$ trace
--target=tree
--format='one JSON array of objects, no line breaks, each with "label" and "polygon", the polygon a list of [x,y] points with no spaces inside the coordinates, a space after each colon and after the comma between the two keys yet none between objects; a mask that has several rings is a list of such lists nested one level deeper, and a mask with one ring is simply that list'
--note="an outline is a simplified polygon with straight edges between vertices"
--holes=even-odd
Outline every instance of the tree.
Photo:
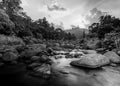
[{"label": "tree", "polygon": [[104,35],[113,31],[117,32],[120,31],[120,27],[119,29],[120,25],[120,19],[118,18],[116,18],[110,15],[104,15],[106,16],[102,16],[98,19],[100,19],[98,23],[93,23],[89,28],[90,32],[92,33],[96,33],[98,38],[104,38]]},{"label": "tree", "polygon": [[12,29],[14,28],[14,24],[10,19],[8,15],[6,14],[4,10],[0,9],[0,34],[11,35],[13,33]]},{"label": "tree", "polygon": [[1,4],[2,6],[2,10],[3,8],[10,17],[13,15],[16,15],[20,13],[23,9],[20,5],[22,3],[21,0],[2,0]]}]

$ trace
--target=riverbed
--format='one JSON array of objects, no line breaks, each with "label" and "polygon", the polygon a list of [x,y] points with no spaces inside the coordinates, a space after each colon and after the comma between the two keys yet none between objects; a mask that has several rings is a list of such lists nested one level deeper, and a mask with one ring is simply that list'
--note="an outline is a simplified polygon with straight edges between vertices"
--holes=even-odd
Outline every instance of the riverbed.
[{"label": "riverbed", "polygon": [[[91,69],[79,67],[74,67],[70,65],[70,62],[74,60],[78,60],[80,58],[63,58],[55,59],[53,58],[54,63],[51,67],[52,74],[50,78],[46,80],[39,77],[36,77],[30,76],[27,70],[26,71],[22,71],[22,73],[19,73],[15,75],[9,75],[11,74],[6,75],[2,75],[1,80],[2,84],[5,84],[2,86],[6,86],[6,84],[8,84],[14,86],[46,86],[120,86],[120,68],[119,66],[114,67],[110,66],[106,66],[101,68],[95,69]],[[18,68],[20,71],[21,66],[20,68]],[[21,70],[24,70],[24,68],[22,67],[23,69]]]}]

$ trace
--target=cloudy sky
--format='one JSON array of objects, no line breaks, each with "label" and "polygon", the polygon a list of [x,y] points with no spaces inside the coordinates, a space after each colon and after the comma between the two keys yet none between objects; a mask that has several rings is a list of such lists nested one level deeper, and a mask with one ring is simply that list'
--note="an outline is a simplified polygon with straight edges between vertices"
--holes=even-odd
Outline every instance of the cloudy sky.
[{"label": "cloudy sky", "polygon": [[25,12],[34,20],[41,18],[46,17],[49,22],[52,22],[58,25],[63,25],[65,29],[68,29],[72,26],[70,25],[80,26],[82,28],[86,28],[86,26],[92,23],[97,21],[99,16],[106,14],[106,11],[109,14],[113,15],[117,17],[120,17],[120,0],[22,0],[22,7],[23,7]]}]

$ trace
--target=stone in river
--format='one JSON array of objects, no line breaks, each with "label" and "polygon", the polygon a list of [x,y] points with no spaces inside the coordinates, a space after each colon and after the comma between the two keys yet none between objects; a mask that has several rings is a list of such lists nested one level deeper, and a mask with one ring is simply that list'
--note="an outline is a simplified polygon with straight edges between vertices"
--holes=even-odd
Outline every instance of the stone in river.
[{"label": "stone in river", "polygon": [[99,54],[89,54],[82,56],[79,60],[73,61],[70,63],[71,65],[76,66],[90,68],[96,68],[106,65],[110,63],[108,58],[106,56]]},{"label": "stone in river", "polygon": [[111,62],[116,63],[120,63],[120,56],[118,56],[115,52],[111,51],[109,51],[104,54],[104,55],[109,58]]},{"label": "stone in river", "polygon": [[50,65],[46,64],[44,64],[40,66],[34,68],[32,72],[30,72],[31,75],[36,77],[40,77],[46,79],[50,77],[51,73],[51,69]]},{"label": "stone in river", "polygon": [[80,50],[85,54],[95,54],[98,53],[94,50]]},{"label": "stone in river", "polygon": [[80,56],[84,55],[84,53],[80,51],[73,51],[68,54],[72,55],[73,57],[76,56]]},{"label": "stone in river", "polygon": [[33,63],[27,66],[28,69],[33,70],[34,68],[42,65],[41,63],[36,62],[34,63]]},{"label": "stone in river", "polygon": [[34,61],[32,62],[37,61],[40,59],[40,56],[33,56],[32,58],[31,56],[31,61]]},{"label": "stone in river", "polygon": [[118,51],[117,54],[120,55],[120,51]]},{"label": "stone in river", "polygon": [[55,59],[65,58],[65,55],[55,55]]}]

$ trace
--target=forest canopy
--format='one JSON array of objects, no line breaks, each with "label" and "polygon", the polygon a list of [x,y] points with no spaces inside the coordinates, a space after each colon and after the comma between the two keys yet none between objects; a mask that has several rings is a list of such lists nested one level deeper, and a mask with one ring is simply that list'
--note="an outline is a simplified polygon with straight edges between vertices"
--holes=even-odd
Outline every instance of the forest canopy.
[{"label": "forest canopy", "polygon": [[40,39],[44,39],[51,40],[49,39],[56,40],[73,40],[77,38],[72,34],[70,33],[67,33],[60,28],[55,28],[53,24],[49,23],[45,17],[41,19],[39,19],[35,21],[34,21],[26,14],[21,6],[21,0],[2,0],[0,3],[0,34],[9,35],[14,35],[18,37],[24,38],[25,37],[32,37]]}]

